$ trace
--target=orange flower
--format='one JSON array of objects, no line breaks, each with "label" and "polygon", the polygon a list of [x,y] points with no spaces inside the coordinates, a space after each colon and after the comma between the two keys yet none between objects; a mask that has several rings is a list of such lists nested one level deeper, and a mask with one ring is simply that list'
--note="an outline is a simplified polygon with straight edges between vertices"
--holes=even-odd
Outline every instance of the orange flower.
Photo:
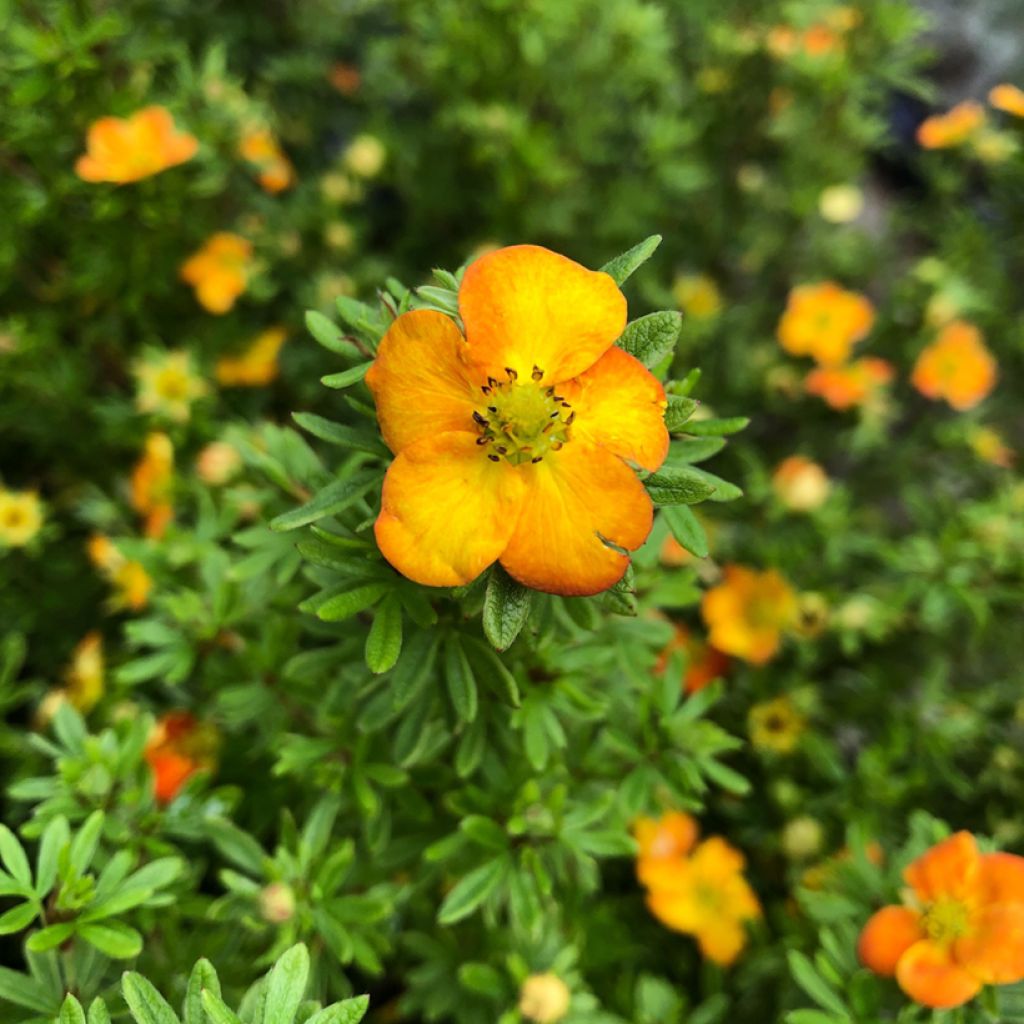
[{"label": "orange flower", "polygon": [[246,350],[238,355],[225,357],[218,360],[215,369],[215,375],[218,382],[225,386],[260,386],[269,384],[279,375],[278,354],[287,336],[287,331],[281,327],[275,327],[264,331],[256,337]]},{"label": "orange flower", "polygon": [[793,455],[783,460],[776,468],[772,477],[772,486],[781,504],[792,511],[807,512],[819,508],[827,499],[831,486],[828,476],[820,465],[812,460],[800,455]]},{"label": "orange flower", "polygon": [[259,183],[268,193],[277,193],[285,190],[293,185],[295,180],[294,167],[281,149],[273,134],[265,128],[258,128],[246,133],[239,144],[239,154],[248,162],[253,165],[258,174]]},{"label": "orange flower", "polygon": [[947,148],[958,146],[969,140],[982,125],[985,119],[985,111],[979,103],[972,101],[963,101],[945,113],[928,117],[919,126],[917,132],[917,142],[926,149]]},{"label": "orange flower", "polygon": [[198,771],[212,771],[216,764],[217,735],[212,726],[200,722],[189,712],[177,711],[165,714],[158,719],[148,740],[144,755],[154,774],[154,793],[159,802],[168,803],[174,799],[187,780]]},{"label": "orange flower", "polygon": [[354,96],[358,91],[361,84],[361,74],[357,66],[343,62],[338,62],[331,67],[328,77],[330,84],[345,96]]},{"label": "orange flower", "polygon": [[766,663],[776,654],[780,645],[782,631],[794,623],[798,607],[796,595],[784,578],[775,570],[759,571],[738,565],[725,566],[723,581],[705,593],[702,602],[702,614],[709,631],[709,642],[721,651],[758,665]]},{"label": "orange flower", "polygon": [[93,123],[88,130],[85,154],[77,160],[75,168],[77,176],[88,182],[130,183],[146,178],[191,159],[198,150],[198,142],[192,135],[177,130],[169,112],[161,106],[150,106],[125,118],[103,117]]},{"label": "orange flower", "polygon": [[778,325],[777,337],[784,350],[793,355],[810,356],[821,365],[828,366],[840,364],[849,358],[853,345],[867,335],[874,323],[874,309],[869,300],[861,294],[845,290],[833,281],[797,286],[790,293],[786,309]]},{"label": "orange flower", "polygon": [[1000,84],[990,90],[988,97],[990,103],[994,108],[1024,119],[1024,91],[1011,84]]},{"label": "orange flower", "polygon": [[170,438],[164,433],[155,432],[147,436],[143,455],[133,470],[131,482],[131,505],[145,520],[145,535],[156,540],[162,537],[173,515],[173,507],[168,499],[173,473],[174,452]]},{"label": "orange flower", "polygon": [[913,1000],[931,1008],[951,1008],[967,1002],[986,984],[1009,984],[1024,980],[1024,858],[1004,853],[980,854],[973,836],[963,830],[931,848],[907,868],[903,876],[911,890],[909,904],[885,906],[869,919],[861,934],[858,949],[861,962],[880,975],[895,977],[902,990]]},{"label": "orange flower", "polygon": [[141,610],[147,603],[154,582],[140,562],[127,560],[106,536],[95,534],[88,540],[87,552],[91,561],[116,588],[116,595],[112,603],[115,608],[128,608],[135,611]]},{"label": "orange flower", "polygon": [[744,859],[741,853],[720,837],[711,837],[694,846],[698,836],[698,825],[689,815],[671,811],[659,820],[642,819],[635,825],[635,834],[640,847],[637,865],[638,878],[648,891],[647,904],[652,913],[668,928],[695,936],[705,958],[724,966],[734,962],[746,944],[745,923],[761,915],[760,903],[743,876]]},{"label": "orange flower", "polygon": [[247,289],[253,244],[241,236],[228,232],[217,232],[182,265],[180,272],[182,280],[194,287],[197,299],[204,308],[215,314],[222,314],[231,309],[240,295]]},{"label": "orange flower", "polygon": [[663,418],[666,399],[661,385],[635,358],[613,345],[626,323],[626,301],[612,279],[538,246],[523,245],[495,250],[468,266],[458,298],[465,337],[449,317],[427,309],[403,314],[389,327],[366,379],[374,395],[383,437],[396,456],[388,471],[375,530],[380,549],[391,564],[410,579],[431,586],[458,586],[472,581],[496,559],[526,587],[564,595],[594,595],[619,581],[629,563],[628,552],[642,545],[652,526],[652,503],[627,461],[654,471],[667,454],[668,437]]},{"label": "orange flower", "polygon": [[867,402],[875,396],[879,389],[894,378],[894,370],[889,362],[875,357],[865,357],[842,366],[817,368],[809,373],[805,379],[805,389],[808,393],[820,396],[833,408],[842,411]]},{"label": "orange flower", "polygon": [[686,665],[683,680],[683,689],[688,695],[697,692],[724,675],[729,666],[729,658],[721,652],[683,626],[676,626],[674,637],[661,653],[654,671],[660,675],[666,670],[670,658],[678,649],[686,653]]},{"label": "orange flower", "polygon": [[996,383],[997,367],[995,359],[985,345],[980,330],[966,321],[954,320],[943,328],[934,342],[920,352],[910,379],[917,390],[930,399],[944,399],[955,409],[963,411],[974,407],[990,393]]}]

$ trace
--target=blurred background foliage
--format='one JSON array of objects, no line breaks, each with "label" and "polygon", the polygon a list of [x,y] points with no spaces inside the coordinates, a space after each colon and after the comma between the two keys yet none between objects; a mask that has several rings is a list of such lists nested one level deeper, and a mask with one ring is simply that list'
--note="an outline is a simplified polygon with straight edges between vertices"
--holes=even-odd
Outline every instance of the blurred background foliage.
[{"label": "blurred background foliage", "polygon": [[[370,1020],[689,1024],[790,1018],[794,1024],[929,1018],[855,964],[855,930],[898,889],[898,867],[943,832],[938,819],[1022,847],[1024,488],[1014,463],[1024,432],[1017,390],[1024,355],[1022,115],[985,102],[991,87],[1024,80],[1015,3],[919,4],[906,0],[558,0],[275,0],[261,5],[179,0],[0,0],[0,498],[29,494],[38,531],[0,521],[0,769],[3,817],[26,843],[72,851],[3,929],[3,962],[39,987],[11,1005],[12,1020],[52,1019],[66,990],[111,1001],[126,957],[179,1005],[194,961],[210,956],[234,1001],[294,942],[310,945],[312,993],[325,1003],[369,990]],[[675,376],[702,368],[689,453],[744,489],[741,500],[699,507],[708,557],[683,551],[666,515],[635,560],[635,592],[586,601],[538,600],[524,636],[499,656],[481,638],[482,588],[440,599],[394,577],[340,622],[296,610],[356,558],[384,573],[365,535],[372,494],[331,515],[328,534],[275,532],[266,524],[380,458],[366,393],[323,390],[317,380],[363,360],[410,288],[492,246],[534,241],[596,267],[655,231],[665,240],[626,286],[632,317],[663,307],[684,312]],[[747,855],[746,876],[765,910],[741,959],[725,970],[650,916],[635,874],[632,822],[668,810],[688,811]],[[682,681],[706,656],[701,598],[735,564],[782,574],[800,610],[779,651],[766,659],[722,658],[706,674],[724,681],[684,697]],[[195,157],[129,185],[86,182],[74,170],[95,121],[158,104],[199,144]],[[853,359],[885,360],[873,385],[857,361],[818,368],[779,340],[792,289],[826,280],[866,297],[874,314]],[[921,352],[959,321],[977,327],[997,367],[997,382],[967,408],[929,397],[916,368]],[[181,276],[182,264],[225,231],[247,247],[231,308],[213,312]],[[921,122],[966,100],[982,104],[973,128],[922,146]],[[131,894],[101,929],[104,869]],[[341,321],[324,348],[305,335],[306,309]],[[526,978],[551,974],[572,992],[560,1016],[558,986],[524,995]],[[795,455],[820,467],[789,488],[779,465]],[[722,451],[711,417],[751,417]],[[311,415],[344,424],[347,453]],[[132,888],[136,865],[164,865]],[[0,1001],[23,983],[0,976]],[[387,664],[396,621],[402,656]]]}]

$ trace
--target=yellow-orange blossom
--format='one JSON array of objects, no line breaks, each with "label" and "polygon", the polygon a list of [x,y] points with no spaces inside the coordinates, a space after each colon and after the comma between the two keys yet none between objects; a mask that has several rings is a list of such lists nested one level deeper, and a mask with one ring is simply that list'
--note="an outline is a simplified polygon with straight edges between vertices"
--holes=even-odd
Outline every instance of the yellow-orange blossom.
[{"label": "yellow-orange blossom", "polygon": [[458,296],[465,336],[447,315],[424,310],[402,314],[388,330],[366,379],[374,395],[383,437],[396,456],[386,476],[375,533],[383,555],[404,575],[425,585],[452,586],[468,583],[497,559],[515,579],[531,588],[567,595],[595,594],[618,582],[628,565],[628,555],[645,541],[652,523],[652,504],[630,464],[656,470],[667,455],[668,437],[663,418],[666,401],[661,385],[634,357],[613,346],[626,324],[626,301],[612,278],[538,246],[520,245],[489,252],[467,268]]}]

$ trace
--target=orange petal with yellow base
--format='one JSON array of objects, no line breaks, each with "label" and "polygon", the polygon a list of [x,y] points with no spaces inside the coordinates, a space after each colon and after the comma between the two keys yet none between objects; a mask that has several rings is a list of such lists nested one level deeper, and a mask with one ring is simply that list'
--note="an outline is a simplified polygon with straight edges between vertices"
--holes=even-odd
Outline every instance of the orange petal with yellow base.
[{"label": "orange petal with yellow base", "polygon": [[976,885],[980,869],[980,859],[975,840],[972,834],[966,831],[960,831],[932,847],[908,866],[904,872],[904,879],[922,903],[931,903],[942,897],[960,899],[970,894]]},{"label": "orange petal with yellow base", "polygon": [[584,438],[614,454],[650,471],[656,470],[663,462],[668,452],[669,436],[664,421],[666,398],[662,385],[638,360],[620,348],[612,347],[589,369],[563,391],[577,416],[574,437]]},{"label": "orange petal with yellow base", "polygon": [[1004,852],[982,854],[978,885],[981,892],[983,903],[1024,903],[1024,857]]},{"label": "orange petal with yellow base", "polygon": [[642,818],[637,821],[634,827],[634,834],[639,846],[638,859],[653,858],[659,859],[686,856],[695,845],[699,830],[695,819],[687,814],[673,811],[665,814],[659,819]]},{"label": "orange petal with yellow base", "polygon": [[503,380],[505,368],[512,368],[522,380],[528,380],[536,367],[543,372],[542,384],[551,385],[576,377],[595,363],[613,344],[626,326],[627,308],[624,296],[608,273],[592,271],[561,255],[533,244],[501,248],[477,259],[465,272],[459,292],[459,304],[471,356],[489,374]]},{"label": "orange petal with yellow base", "polygon": [[925,937],[920,924],[919,915],[906,907],[891,905],[882,908],[871,917],[862,930],[858,942],[858,955],[862,964],[879,975],[890,977],[895,975],[899,960],[908,949]]},{"label": "orange petal with yellow base", "polygon": [[705,922],[696,932],[696,938],[702,953],[707,959],[721,966],[728,966],[735,962],[746,944],[746,932],[742,923],[734,918],[723,917],[716,920]]},{"label": "orange petal with yellow base", "polygon": [[381,512],[375,523],[376,538],[382,554],[399,572],[416,582],[430,586],[456,586],[469,583],[503,553],[519,518],[526,487],[524,477],[505,461],[491,462],[473,433],[446,433],[405,447],[390,466],[384,481]]},{"label": "orange petal with yellow base", "polygon": [[469,366],[467,345],[455,323],[441,312],[423,310],[405,313],[392,324],[381,341],[376,358],[366,377],[366,382],[374,396],[379,424],[386,443],[397,454],[413,443],[448,432],[475,431],[472,413],[483,397],[474,381],[478,374]]},{"label": "orange petal with yellow base", "polygon": [[910,947],[899,960],[896,971],[896,979],[902,990],[913,1000],[925,1006],[938,1009],[960,1006],[975,996],[982,987],[982,982],[954,961],[949,950],[927,940],[922,940]]},{"label": "orange petal with yellow base", "polygon": [[961,965],[986,984],[1012,984],[1024,979],[1024,903],[1000,903],[981,908],[972,917],[969,932],[955,941],[953,948],[955,957]]},{"label": "orange petal with yellow base", "polygon": [[519,582],[534,589],[567,596],[584,596],[600,593],[620,580],[629,564],[627,552],[637,549],[650,533],[654,511],[646,491],[632,470],[618,457],[577,437],[559,451],[549,454],[541,463],[517,467],[527,489],[522,511],[508,545],[500,559],[503,566]]}]

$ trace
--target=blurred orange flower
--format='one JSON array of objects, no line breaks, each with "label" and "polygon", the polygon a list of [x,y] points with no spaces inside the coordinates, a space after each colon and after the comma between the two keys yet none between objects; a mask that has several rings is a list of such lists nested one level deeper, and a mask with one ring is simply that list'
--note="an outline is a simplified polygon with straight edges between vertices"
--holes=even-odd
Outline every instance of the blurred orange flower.
[{"label": "blurred orange flower", "polygon": [[1024,980],[1024,858],[1006,853],[980,854],[973,836],[963,830],[932,847],[905,870],[904,878],[910,890],[907,904],[886,906],[874,914],[861,933],[858,950],[861,961],[878,974],[895,977],[903,992],[922,1005],[938,1009],[963,1005],[988,984],[1011,984]]},{"label": "blurred orange flower", "polygon": [[196,298],[205,309],[214,314],[224,314],[233,307],[237,299],[247,288],[253,246],[247,239],[231,232],[219,232],[210,237],[202,248],[192,255],[180,268],[181,278],[195,289]]},{"label": "blurred orange flower", "polygon": [[282,150],[274,135],[267,128],[257,128],[244,134],[239,145],[239,154],[256,169],[260,185],[269,193],[277,193],[285,190],[293,185],[295,181],[294,167]]},{"label": "blurred orange flower", "polygon": [[947,148],[958,146],[969,140],[983,124],[985,120],[985,111],[979,103],[972,101],[965,101],[958,104],[945,113],[928,117],[918,126],[917,139],[921,146],[928,149]]},{"label": "blurred orange flower", "polygon": [[361,83],[361,73],[356,65],[339,61],[331,67],[328,77],[330,84],[345,96],[352,96],[359,91]]},{"label": "blurred orange flower", "polygon": [[985,345],[980,331],[973,325],[963,320],[954,320],[941,329],[936,339],[919,354],[910,379],[918,391],[930,399],[944,399],[955,409],[963,411],[974,407],[990,393],[997,380],[997,363]]},{"label": "blurred orange flower", "polygon": [[796,594],[785,579],[775,570],[760,571],[739,565],[725,566],[723,582],[705,592],[702,602],[702,614],[709,631],[709,643],[722,652],[759,665],[768,662],[779,650],[782,632],[795,623],[798,607]]},{"label": "blurred orange flower", "polygon": [[140,562],[127,560],[108,537],[97,534],[91,537],[87,545],[87,553],[93,564],[115,587],[115,596],[113,602],[114,608],[126,608],[137,611],[146,606],[153,584],[152,579]]},{"label": "blurred orange flower", "polygon": [[728,669],[730,662],[729,657],[682,625],[676,625],[673,638],[660,654],[654,671],[660,675],[666,671],[669,660],[676,651],[684,650],[686,657],[686,665],[683,678],[683,688],[686,693],[691,694],[703,689],[716,679],[722,677]]},{"label": "blurred orange flower", "polygon": [[779,463],[772,476],[772,485],[775,493],[781,504],[792,511],[807,512],[817,509],[827,500],[831,487],[830,480],[822,467],[814,461],[802,455],[792,455]]},{"label": "blurred orange flower", "polygon": [[219,384],[226,386],[262,386],[270,383],[279,375],[278,354],[288,334],[284,327],[275,327],[264,331],[255,338],[248,348],[238,355],[223,357],[216,362],[215,375]]},{"label": "blurred orange flower", "polygon": [[131,482],[131,501],[133,509],[145,518],[145,536],[155,539],[161,538],[173,516],[173,507],[169,499],[173,476],[174,452],[170,438],[165,433],[155,432],[147,435],[143,454],[133,470]]},{"label": "blurred orange flower", "polygon": [[804,386],[807,393],[817,395],[833,408],[842,411],[866,403],[873,398],[880,388],[892,380],[894,373],[892,365],[885,360],[875,357],[865,357],[842,366],[816,368],[807,375]]},{"label": "blurred orange flower", "polygon": [[820,365],[830,366],[842,363],[850,356],[853,345],[867,335],[874,323],[874,309],[869,300],[861,294],[845,290],[833,281],[797,286],[790,293],[786,307],[777,329],[777,337],[783,349],[792,355],[813,357]]},{"label": "blurred orange flower", "polygon": [[761,916],[760,904],[743,875],[745,861],[742,854],[721,837],[713,836],[697,844],[698,827],[692,816],[670,811],[659,820],[643,818],[636,823],[634,830],[640,849],[637,862],[637,877],[648,890],[647,904],[652,913],[667,927],[693,936],[707,959],[724,966],[734,963],[746,944],[745,923]]},{"label": "blurred orange flower", "polygon": [[85,154],[77,160],[75,168],[77,176],[88,182],[130,183],[146,178],[191,159],[198,150],[198,142],[192,135],[177,130],[170,112],[159,106],[150,106],[125,118],[108,116],[95,121],[88,129]]},{"label": "blurred orange flower", "polygon": [[629,564],[629,554],[648,537],[654,516],[650,499],[630,465],[658,469],[666,455],[669,441],[663,418],[666,400],[661,383],[637,360],[613,344],[626,324],[626,300],[612,278],[536,245],[518,245],[493,251],[468,265],[458,294],[465,335],[451,318],[432,310],[403,313],[387,330],[367,377],[385,442],[396,455],[385,478],[375,536],[385,558],[404,575],[429,587],[467,584],[498,559],[513,578],[533,589],[565,595],[593,595],[618,582]]},{"label": "blurred orange flower", "polygon": [[211,771],[216,767],[217,733],[211,725],[199,722],[190,712],[176,711],[164,714],[156,722],[148,740],[144,754],[154,776],[154,793],[159,802],[168,803],[175,798],[187,780],[200,771]]},{"label": "blurred orange flower", "polygon": [[1003,83],[992,88],[988,96],[990,104],[995,108],[1018,117],[1024,118],[1024,91],[1015,85]]}]

